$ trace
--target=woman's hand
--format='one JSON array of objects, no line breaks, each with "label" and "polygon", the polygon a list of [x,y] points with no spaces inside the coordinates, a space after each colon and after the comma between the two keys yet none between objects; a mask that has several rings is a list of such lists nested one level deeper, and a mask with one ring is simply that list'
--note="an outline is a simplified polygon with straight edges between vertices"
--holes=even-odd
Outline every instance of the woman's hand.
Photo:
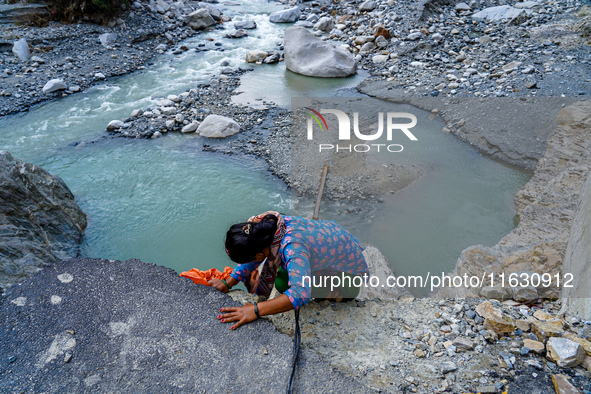
[{"label": "woman's hand", "polygon": [[246,323],[252,322],[257,319],[257,317],[254,311],[254,305],[249,303],[241,307],[230,307],[222,308],[219,310],[225,314],[218,315],[218,319],[223,323],[234,322],[238,322],[230,328],[233,330]]},{"label": "woman's hand", "polygon": [[210,280],[209,279],[208,283],[219,291],[223,293],[227,293],[229,290],[229,288],[224,284],[222,280],[215,278]]}]

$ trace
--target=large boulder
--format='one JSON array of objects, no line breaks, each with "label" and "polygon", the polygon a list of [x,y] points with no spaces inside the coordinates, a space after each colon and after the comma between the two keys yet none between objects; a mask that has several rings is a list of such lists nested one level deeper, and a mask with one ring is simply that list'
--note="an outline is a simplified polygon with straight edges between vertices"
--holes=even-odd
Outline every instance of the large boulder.
[{"label": "large boulder", "polygon": [[210,15],[214,20],[219,21],[222,17],[223,14],[221,10],[214,6],[210,4],[205,2],[201,2],[200,4],[199,2],[199,7],[203,9],[206,9]]},{"label": "large boulder", "polygon": [[23,61],[28,61],[30,58],[30,52],[28,44],[25,38],[20,39],[14,43],[12,50],[13,54]]},{"label": "large boulder", "polygon": [[208,115],[199,126],[196,133],[203,137],[214,138],[225,138],[240,132],[240,126],[237,122],[230,118],[218,115]]},{"label": "large boulder", "polygon": [[52,79],[46,83],[42,89],[44,93],[51,93],[67,89],[67,87],[63,80],[59,79]]},{"label": "large boulder", "polygon": [[508,5],[503,5],[501,6],[497,6],[486,8],[470,16],[474,19],[484,19],[488,21],[494,21],[510,19],[512,20],[520,17],[525,11]]},{"label": "large boulder", "polygon": [[7,151],[0,151],[0,287],[5,288],[37,271],[43,266],[54,263],[62,259],[67,259],[79,255],[79,246],[86,224],[86,217],[74,200],[74,196],[63,181],[59,177],[50,174],[41,167],[27,163],[13,157]]},{"label": "large boulder", "polygon": [[216,22],[209,13],[207,9],[202,8],[195,11],[186,16],[185,23],[195,30],[202,30],[208,27],[216,24]]},{"label": "large boulder", "polygon": [[297,6],[290,9],[275,12],[269,15],[269,21],[273,23],[292,23],[298,21],[301,15],[301,10]]},{"label": "large boulder", "polygon": [[[230,331],[230,324],[222,324],[216,319],[220,308],[241,305],[211,287],[197,285],[170,269],[136,260],[121,261],[90,259],[73,259],[43,270],[19,285],[11,287],[0,304],[0,355],[2,375],[0,392],[163,392],[214,392],[235,393],[252,392],[284,392],[290,375],[293,354],[293,338],[281,333],[268,320],[260,319]],[[362,385],[336,371],[313,351],[301,346],[294,386],[294,392],[315,392],[321,386],[325,392],[359,393],[368,391]]]},{"label": "large boulder", "polygon": [[284,41],[284,54],[286,66],[290,71],[307,76],[318,77],[347,77],[355,74],[357,67],[354,56],[349,52],[342,48],[338,48],[327,42],[318,39],[303,27],[291,27],[285,30]]}]

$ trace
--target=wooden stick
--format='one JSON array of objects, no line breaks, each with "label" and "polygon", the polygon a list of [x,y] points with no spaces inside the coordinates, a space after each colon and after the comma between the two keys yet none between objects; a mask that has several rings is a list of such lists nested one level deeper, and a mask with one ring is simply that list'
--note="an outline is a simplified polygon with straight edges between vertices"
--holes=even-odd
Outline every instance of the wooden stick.
[{"label": "wooden stick", "polygon": [[319,212],[320,204],[322,196],[328,170],[328,166],[324,165],[321,176],[320,185],[320,186],[317,198],[315,204],[313,216],[312,220],[318,220],[319,218]]}]

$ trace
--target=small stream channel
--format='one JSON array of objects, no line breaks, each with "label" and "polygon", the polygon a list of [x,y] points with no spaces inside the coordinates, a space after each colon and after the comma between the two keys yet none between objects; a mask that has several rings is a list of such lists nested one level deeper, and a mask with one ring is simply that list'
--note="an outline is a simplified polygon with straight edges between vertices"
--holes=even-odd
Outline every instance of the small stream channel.
[{"label": "small stream channel", "polygon": [[[201,136],[173,134],[153,140],[103,138],[105,126],[110,120],[126,118],[136,108],[144,109],[169,94],[178,94],[210,79],[220,68],[220,62],[227,61],[233,67],[245,66],[244,55],[252,49],[277,49],[286,26],[268,23],[267,15],[282,6],[260,0],[237,5],[219,5],[234,20],[254,19],[258,26],[247,38],[236,40],[222,38],[233,27],[201,34],[184,42],[191,50],[179,55],[166,54],[156,57],[148,68],[95,85],[85,92],[39,105],[30,111],[0,119],[0,148],[23,160],[35,163],[64,179],[89,219],[83,251],[86,256],[114,259],[137,258],[181,271],[194,267],[202,269],[231,265],[223,249],[223,238],[229,224],[271,208],[284,212],[291,212],[292,195],[284,184],[269,173],[264,162],[254,158],[234,157],[201,151]],[[422,144],[397,157],[398,164],[419,164],[429,169],[421,179],[402,191],[386,197],[369,218],[343,213],[345,207],[340,203],[323,202],[323,217],[338,220],[362,240],[378,247],[393,264],[396,272],[404,275],[433,273],[451,270],[462,249],[473,244],[493,245],[513,228],[513,196],[529,180],[529,175],[490,160],[449,134],[441,133],[441,124],[416,108],[412,113],[420,113],[419,124]],[[284,63],[260,66],[244,76],[235,103],[261,106],[265,101],[288,107],[291,96],[327,96],[343,94],[362,81],[364,73],[354,78],[329,80],[303,77],[285,70]],[[192,49],[203,43],[211,50],[197,52]],[[299,203],[299,213],[308,208],[305,203]],[[390,157],[375,157],[387,163]]]}]

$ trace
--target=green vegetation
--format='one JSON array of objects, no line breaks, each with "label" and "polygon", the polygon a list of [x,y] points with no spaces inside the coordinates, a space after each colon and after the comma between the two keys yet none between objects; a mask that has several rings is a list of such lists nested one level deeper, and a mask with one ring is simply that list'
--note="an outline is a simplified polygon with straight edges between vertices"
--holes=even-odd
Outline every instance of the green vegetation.
[{"label": "green vegetation", "polygon": [[105,23],[117,16],[126,8],[130,5],[128,0],[45,0],[46,8],[45,12],[34,11],[24,17],[22,22],[39,26],[46,24],[47,21],[56,21],[68,23],[76,23],[79,21],[89,21],[97,23]]}]

